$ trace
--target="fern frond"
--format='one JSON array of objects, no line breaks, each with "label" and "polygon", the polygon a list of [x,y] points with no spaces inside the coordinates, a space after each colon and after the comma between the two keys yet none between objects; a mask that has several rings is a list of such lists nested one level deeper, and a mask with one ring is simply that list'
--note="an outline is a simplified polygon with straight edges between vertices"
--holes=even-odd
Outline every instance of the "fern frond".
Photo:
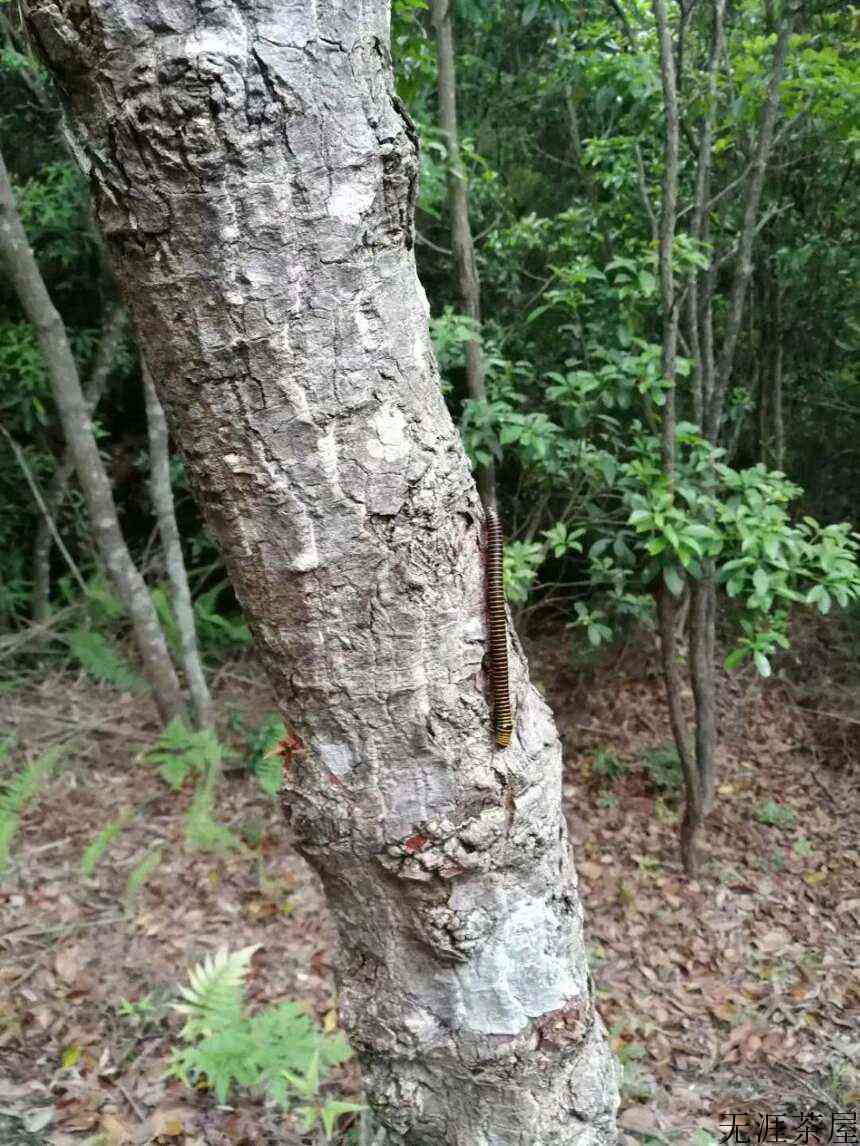
[{"label": "fern frond", "polygon": [[237,1025],[241,1018],[245,978],[248,972],[251,958],[260,945],[253,945],[231,953],[225,948],[209,955],[189,973],[189,986],[180,988],[180,993],[184,1001],[174,1004],[174,1009],[188,1017],[180,1036],[187,1041],[203,1036],[208,1037]]},{"label": "fern frond", "polygon": [[87,879],[91,878],[95,868],[110,845],[127,825],[131,817],[130,813],[126,812],[103,827],[86,848],[81,859],[81,874]]},{"label": "fern frond", "polygon": [[89,579],[87,583],[88,591],[86,602],[87,611],[96,627],[118,620],[125,615],[125,607],[122,602],[115,594],[104,576],[98,575]]},{"label": "fern frond", "polygon": [[283,771],[284,767],[282,758],[273,750],[264,755],[257,765],[255,772],[256,778],[262,790],[272,797],[276,797],[282,786],[284,781]]},{"label": "fern frond", "polygon": [[[64,750],[63,745],[53,747],[35,760],[30,762],[11,780],[0,794],[0,874],[8,865],[11,843],[19,828],[21,816],[27,804],[34,798],[53,771]],[[4,746],[4,755],[8,750],[8,746]]]},{"label": "fern frond", "polygon": [[241,843],[237,836],[225,826],[217,822],[213,814],[214,802],[214,772],[198,786],[186,817],[185,826],[185,841],[187,849],[219,853],[241,848]]},{"label": "fern frond", "polygon": [[147,762],[160,765],[159,774],[174,791],[178,791],[190,774],[198,775],[212,768],[220,768],[223,755],[223,749],[214,732],[209,729],[195,731],[187,727],[181,718],[177,717],[169,723],[154,747],[146,755]]},{"label": "fern frond", "polygon": [[86,629],[73,629],[66,636],[71,652],[90,677],[97,681],[109,683],[124,689],[132,689],[141,684],[141,677],[120,654],[114,645],[101,633]]},{"label": "fern frond", "polygon": [[[223,1103],[233,1084],[261,1087],[276,1104],[289,1108],[294,1099],[317,1100],[321,1082],[330,1067],[349,1059],[351,1052],[341,1032],[325,1035],[301,1003],[286,1002],[250,1016],[245,1011],[245,979],[256,945],[230,954],[225,948],[208,956],[189,973],[189,985],[181,990],[182,999],[173,1006],[188,1019],[180,1035],[186,1044],[173,1052],[167,1074],[180,1079],[187,1085],[194,1085],[203,1077]],[[346,1106],[339,1110],[332,1108],[332,1124],[338,1113],[346,1112]]]},{"label": "fern frond", "polygon": [[136,903],[139,893],[161,861],[162,849],[158,847],[147,852],[142,859],[131,871],[125,890],[124,899],[126,910],[130,913]]}]

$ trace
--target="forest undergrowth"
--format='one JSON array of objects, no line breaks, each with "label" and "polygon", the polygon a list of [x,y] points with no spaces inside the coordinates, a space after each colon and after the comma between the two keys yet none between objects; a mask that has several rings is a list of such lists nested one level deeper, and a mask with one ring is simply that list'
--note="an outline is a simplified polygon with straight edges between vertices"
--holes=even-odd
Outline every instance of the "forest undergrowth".
[{"label": "forest undergrowth", "polygon": [[[703,875],[693,883],[679,870],[676,836],[681,783],[659,679],[644,635],[593,662],[575,665],[551,631],[530,644],[534,676],[553,705],[566,746],[565,802],[582,888],[590,953],[603,1016],[624,1069],[622,1143],[718,1143],[736,1115],[808,1119],[810,1143],[827,1142],[835,1117],[860,1105],[860,980],[855,936],[860,925],[860,829],[850,812],[860,738],[850,632],[830,626],[824,651],[820,626],[810,622],[769,682],[743,672],[720,678],[721,753],[718,806],[707,822]],[[257,945],[247,986],[252,1004],[299,999],[328,1031],[338,1023],[332,967],[334,935],[316,879],[284,840],[278,808],[241,766],[274,703],[257,665],[248,655],[223,667],[215,683],[220,737],[233,754],[219,790],[216,815],[243,845],[221,855],[188,850],[184,833],[191,793],[159,790],[144,756],[159,734],[152,702],[75,677],[57,674],[0,697],[0,725],[18,744],[3,772],[60,744],[64,755],[52,778],[23,810],[0,895],[0,1143],[109,1146],[131,1143],[310,1143],[295,1121],[247,1092],[233,1093],[225,1106],[204,1085],[192,1090],[163,1074],[181,1023],[170,1005],[191,966],[211,952]],[[80,868],[84,853],[101,829],[117,820],[123,824],[87,877]],[[346,1063],[326,1083],[340,1095],[355,1096],[359,1083],[355,1063]]]}]

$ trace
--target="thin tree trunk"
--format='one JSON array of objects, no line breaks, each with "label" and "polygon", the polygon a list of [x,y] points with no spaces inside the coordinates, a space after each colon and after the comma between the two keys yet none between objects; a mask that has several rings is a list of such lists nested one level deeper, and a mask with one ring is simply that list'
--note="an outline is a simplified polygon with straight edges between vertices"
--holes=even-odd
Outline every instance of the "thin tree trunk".
[{"label": "thin tree trunk", "polygon": [[141,359],[142,378],[145,396],[151,475],[150,486],[166,568],[171,587],[172,607],[179,633],[183,665],[188,685],[195,722],[200,729],[214,727],[214,710],[199,652],[193,606],[175,511],[170,475],[168,430],[164,412],[145,362]]},{"label": "thin tree trunk", "polygon": [[698,870],[698,852],[696,838],[704,814],[700,781],[695,759],[691,753],[690,737],[682,700],[683,684],[676,644],[675,609],[668,589],[661,585],[655,593],[656,599],[662,668],[667,697],[671,727],[684,778],[685,790],[685,810],[681,825],[680,842],[682,864],[687,874],[694,878]]},{"label": "thin tree trunk", "polygon": [[[451,220],[451,243],[457,271],[458,285],[463,311],[479,325],[481,321],[481,287],[470,223],[467,176],[460,149],[457,113],[455,53],[453,31],[453,0],[432,0],[432,19],[436,35],[439,118],[441,129],[446,138],[448,195]],[[472,339],[466,343],[467,386],[470,398],[484,404],[487,399],[485,372],[481,340]],[[485,506],[493,508],[496,504],[495,468],[492,460],[478,468],[478,482]]]},{"label": "thin tree trunk", "polygon": [[[676,358],[679,318],[672,261],[677,217],[680,124],[675,72],[675,59],[664,0],[652,0],[659,38],[666,127],[664,161],[665,165],[659,234],[659,263],[662,303],[663,342],[662,351],[662,372],[667,386],[663,411],[662,440],[662,463],[671,492],[674,482],[676,458],[676,418],[675,414]],[[676,605],[665,585],[659,585],[657,592],[658,622],[663,670],[672,729],[685,780],[685,809],[680,838],[682,862],[687,873],[694,877],[698,866],[697,835],[704,813],[702,786],[696,758],[692,756],[681,697],[681,680],[677,644]],[[699,744],[699,726],[697,722],[696,748]]]},{"label": "thin tree trunk", "polygon": [[[695,194],[690,233],[701,244],[706,244],[710,231],[709,201],[710,197],[714,126],[716,116],[719,68],[724,49],[724,24],[726,0],[713,0],[714,16],[706,86],[706,106],[699,134],[699,149],[697,161]],[[688,329],[693,361],[693,400],[695,417],[700,426],[704,426],[704,414],[712,395],[714,371],[713,335],[710,323],[713,279],[707,270],[692,273],[688,290]]]},{"label": "thin tree trunk", "polygon": [[760,318],[761,342],[759,355],[760,367],[760,384],[757,404],[759,448],[759,460],[766,468],[771,468],[771,424],[772,362],[772,316],[770,306],[771,286],[767,267],[763,267],[757,274]]},{"label": "thin tree trunk", "polygon": [[[105,390],[125,323],[125,311],[120,307],[114,307],[106,318],[92,370],[83,388],[84,400],[88,414],[92,416]],[[33,549],[33,564],[34,586],[32,611],[34,621],[44,621],[48,615],[51,583],[50,560],[53,537],[49,518],[44,513],[39,519]],[[46,507],[51,520],[55,522],[65,499],[75,463],[70,451],[65,448],[58,461],[47,492]]]},{"label": "thin tree trunk", "polygon": [[725,399],[733,369],[737,342],[743,318],[745,298],[752,269],[752,249],[759,222],[759,210],[766,171],[773,144],[775,127],[780,107],[780,91],[794,18],[790,5],[786,4],[778,35],[765,105],[745,191],[743,217],[735,271],[712,396],[705,413],[705,434],[714,445],[719,439]]},{"label": "thin tree trunk", "polygon": [[616,1073],[595,1008],[582,934],[582,915],[561,807],[561,748],[549,711],[531,684],[518,642],[512,641],[511,673],[518,718],[513,743],[502,752],[494,747],[488,688],[481,669],[486,629],[481,503],[441,393],[412,246],[418,138],[394,96],[388,43],[389,7],[385,0],[249,7],[239,0],[189,5],[142,5],[133,0],[90,0],[86,21],[50,0],[27,0],[28,23],[62,84],[81,155],[90,158],[97,214],[179,447],[293,731],[283,801],[295,842],[320,874],[338,929],[342,1015],[362,1061],[369,1108],[366,1140],[381,1144],[609,1146],[615,1140]]},{"label": "thin tree trunk", "polygon": [[33,326],[48,367],[53,392],[67,444],[88,506],[91,526],[102,560],[131,619],[133,632],[144,670],[162,718],[168,721],[182,709],[182,696],[160,625],[146,586],[129,553],[122,536],[108,478],[101,459],[73,355],[61,317],[51,301],[19,217],[5,164],[0,154],[0,253],[26,316]]},{"label": "thin tree trunk", "polygon": [[664,151],[664,173],[659,232],[659,246],[658,251],[662,308],[662,372],[665,384],[662,418],[662,455],[663,467],[671,487],[674,480],[676,445],[676,363],[679,314],[676,306],[673,250],[677,220],[680,121],[676,87],[675,60],[664,0],[652,0],[658,31],[666,129]]},{"label": "thin tree trunk", "polygon": [[716,779],[715,758],[717,739],[715,683],[714,676],[713,643],[715,599],[715,587],[713,579],[713,562],[705,561],[701,578],[693,582],[691,589],[690,628],[690,677],[694,698],[696,717],[695,756],[702,817],[707,815],[713,808]]},{"label": "thin tree trunk", "polygon": [[773,465],[776,470],[785,471],[785,431],[783,409],[783,382],[784,336],[782,325],[782,316],[783,290],[777,281],[772,280],[773,295],[772,346],[773,357],[770,401],[772,426],[771,439],[773,443]]}]

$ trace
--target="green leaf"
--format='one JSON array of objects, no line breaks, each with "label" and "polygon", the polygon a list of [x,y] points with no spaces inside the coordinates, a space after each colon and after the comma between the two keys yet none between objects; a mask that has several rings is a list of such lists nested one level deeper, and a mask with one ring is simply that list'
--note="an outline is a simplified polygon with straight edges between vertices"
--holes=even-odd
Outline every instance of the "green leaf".
[{"label": "green leaf", "polygon": [[756,593],[763,596],[767,593],[770,585],[770,580],[766,571],[758,566],[753,573],[753,583]]},{"label": "green leaf", "polygon": [[663,578],[667,587],[674,596],[679,597],[684,592],[685,584],[684,580],[675,566],[665,566],[663,572]]},{"label": "green leaf", "polygon": [[771,667],[770,662],[766,655],[757,649],[754,653],[754,661],[758,671],[761,676],[766,678],[771,675]]},{"label": "green leaf", "polygon": [[724,662],[724,666],[727,670],[731,670],[735,668],[749,655],[750,651],[749,647],[742,647],[733,650],[727,655]]},{"label": "green leaf", "polygon": [[322,1120],[327,1139],[330,1139],[333,1134],[336,1120],[341,1115],[347,1113],[357,1113],[368,1108],[364,1105],[346,1101],[332,1100],[325,1104],[321,1111]]}]

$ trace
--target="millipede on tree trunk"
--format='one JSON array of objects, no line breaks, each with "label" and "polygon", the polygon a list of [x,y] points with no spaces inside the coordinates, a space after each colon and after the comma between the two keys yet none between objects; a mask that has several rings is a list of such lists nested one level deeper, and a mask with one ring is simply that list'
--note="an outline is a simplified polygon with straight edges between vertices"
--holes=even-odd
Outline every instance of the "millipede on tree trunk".
[{"label": "millipede on tree trunk", "polygon": [[497,512],[492,508],[486,508],[487,545],[487,593],[489,628],[489,664],[495,704],[494,709],[496,744],[500,747],[506,747],[510,744],[514,726],[510,692],[507,644],[507,626],[503,584],[503,542],[501,525]]}]

